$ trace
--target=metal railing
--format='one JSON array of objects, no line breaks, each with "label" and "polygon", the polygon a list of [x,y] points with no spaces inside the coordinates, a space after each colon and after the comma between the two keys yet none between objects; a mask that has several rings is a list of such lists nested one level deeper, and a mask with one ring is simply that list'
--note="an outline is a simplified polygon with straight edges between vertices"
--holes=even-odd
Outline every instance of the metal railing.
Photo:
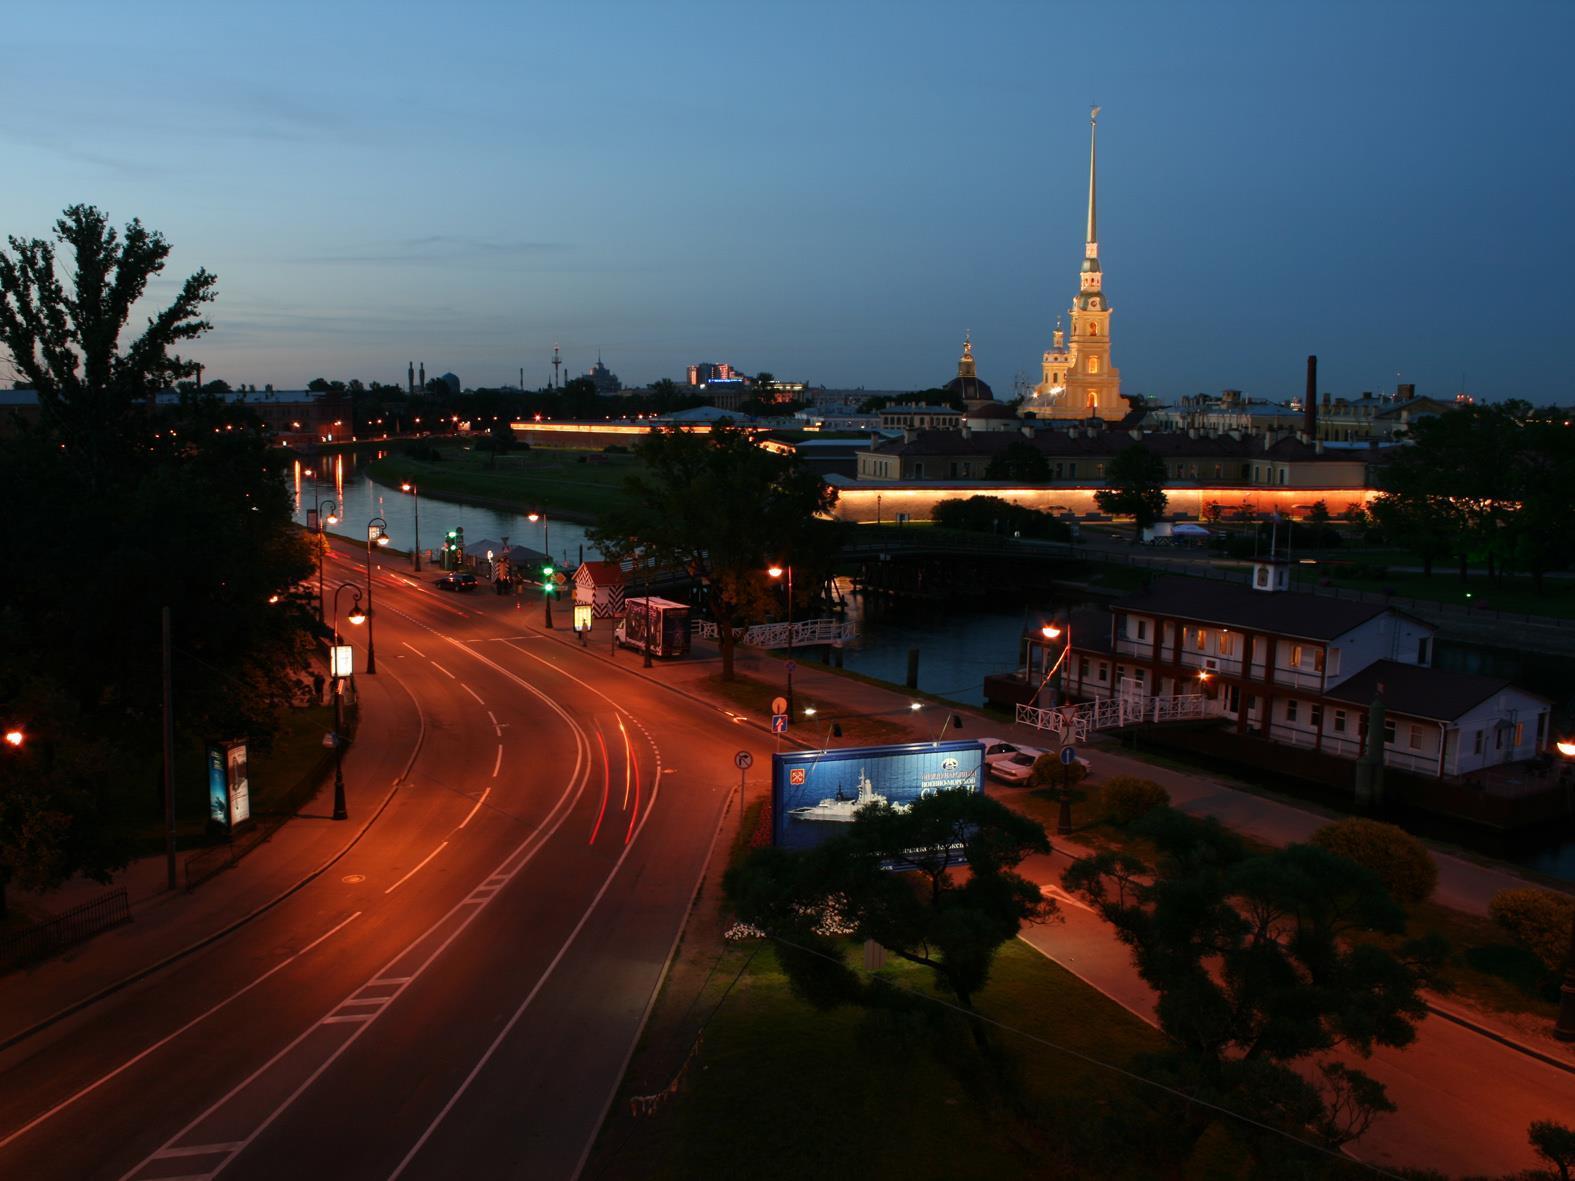
[{"label": "metal railing", "polygon": [[1202,694],[1144,696],[1125,695],[1058,707],[1016,706],[1016,722],[1053,733],[1065,741],[1083,741],[1094,731],[1144,723],[1202,719],[1217,716],[1219,703]]},{"label": "metal railing", "polygon": [[90,938],[101,932],[132,920],[126,887],[119,887],[41,923],[0,936],[0,969],[8,969],[44,958]]},{"label": "metal railing", "polygon": [[[792,647],[853,641],[857,633],[854,623],[836,619],[825,618],[816,620],[796,621],[790,625],[785,622],[755,625],[745,628],[732,628],[735,643],[745,646],[777,649],[788,648],[790,631]],[[709,620],[696,620],[693,625],[693,634],[701,638],[715,640],[719,638],[719,624]]]}]

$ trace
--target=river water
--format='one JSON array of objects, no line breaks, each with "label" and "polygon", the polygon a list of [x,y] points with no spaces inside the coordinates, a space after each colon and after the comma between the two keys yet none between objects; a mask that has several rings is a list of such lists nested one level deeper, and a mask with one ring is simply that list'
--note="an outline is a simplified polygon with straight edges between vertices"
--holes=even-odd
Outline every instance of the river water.
[{"label": "river water", "polygon": [[600,557],[586,541],[584,525],[557,519],[531,523],[523,514],[450,502],[436,497],[414,497],[394,487],[374,482],[352,454],[322,455],[313,463],[296,462],[289,477],[295,499],[295,521],[305,525],[307,509],[325,501],[335,501],[340,508],[338,524],[327,526],[328,533],[365,542],[369,522],[379,516],[386,520],[390,543],[396,550],[438,550],[448,529],[463,528],[467,552],[477,554],[477,542],[502,540],[545,552],[549,541],[552,557],[571,572],[582,558]]},{"label": "river water", "polygon": [[[890,606],[845,592],[844,601],[859,638],[844,651],[845,668],[898,686],[905,683],[910,649],[919,649],[918,689],[974,707],[983,703],[983,680],[986,674],[1009,671],[1016,665],[1023,630],[1037,626],[1045,613],[1032,607],[983,607],[925,604]],[[399,549],[415,548],[417,523],[415,498],[370,479],[350,455],[322,457],[322,469],[297,463],[291,475],[298,522],[305,524],[307,508],[322,500],[334,499],[341,507],[339,524],[327,527],[334,534],[364,542],[368,522],[379,515],[387,521],[392,544]],[[438,548],[447,529],[463,527],[469,551],[486,538],[542,550],[550,539],[552,556],[568,571],[581,559],[600,556],[585,539],[584,525],[550,519],[544,539],[542,522],[531,523],[522,514],[421,497],[419,543],[424,550]],[[1508,677],[1530,689],[1558,697],[1555,686],[1542,683],[1546,674],[1562,678],[1562,661],[1545,670],[1534,655],[1439,644],[1439,666]],[[1575,881],[1575,839],[1566,838],[1494,852],[1505,859],[1565,881]]]}]

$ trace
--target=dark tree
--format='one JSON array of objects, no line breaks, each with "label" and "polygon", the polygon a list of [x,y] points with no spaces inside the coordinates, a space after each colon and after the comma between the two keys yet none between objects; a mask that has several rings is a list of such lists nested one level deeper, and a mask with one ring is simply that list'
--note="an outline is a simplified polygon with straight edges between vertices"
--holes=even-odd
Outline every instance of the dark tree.
[{"label": "dark tree", "polygon": [[[862,807],[846,834],[805,853],[762,848],[726,876],[724,886],[740,917],[781,941],[778,954],[800,993],[823,1004],[868,1002],[871,993],[841,963],[841,948],[829,928],[858,939],[875,941],[902,959],[927,967],[965,1010],[987,982],[995,952],[1027,923],[1046,921],[1056,906],[1015,869],[1027,854],[1049,852],[1050,844],[1041,825],[993,800],[969,791],[944,791],[920,798],[902,813],[881,802]],[[969,870],[962,876],[955,871],[958,849],[965,855]],[[983,1043],[983,1028],[974,1022],[974,1037]]]},{"label": "dark tree", "polygon": [[306,387],[308,391],[324,393],[330,392],[332,388],[331,384],[327,379],[319,377],[311,380]]},{"label": "dark tree", "polygon": [[1421,995],[1440,950],[1428,943],[1407,944],[1398,955],[1351,936],[1364,931],[1399,932],[1405,916],[1373,872],[1310,844],[1250,855],[1240,839],[1217,824],[1161,807],[1135,826],[1160,852],[1152,868],[1126,854],[1102,852],[1066,870],[1064,884],[1093,903],[1131,948],[1139,974],[1158,992],[1161,1027],[1178,1045],[1168,1059],[1169,1071],[1195,1093],[1292,1131],[1313,1125],[1327,1144],[1338,1145],[1360,1135],[1377,1112],[1392,1109],[1380,1085],[1358,1070],[1323,1062],[1316,1079],[1294,1067],[1344,1045],[1365,1055],[1376,1045],[1407,1046],[1427,1009]]},{"label": "dark tree", "polygon": [[1051,478],[1050,464],[1043,452],[1025,439],[1016,439],[991,460],[985,471],[985,478],[991,480],[1007,480],[1035,484],[1048,482]]},{"label": "dark tree", "polygon": [[[194,310],[213,296],[213,277],[199,271],[142,334],[121,348],[126,305],[162,267],[169,247],[134,221],[121,241],[98,211],[76,206],[56,228],[76,254],[69,282],[56,278],[48,245],[11,240],[18,257],[0,254],[0,340],[39,391],[45,412],[36,428],[0,439],[0,548],[28,559],[13,563],[0,604],[0,716],[22,720],[30,738],[0,773],[0,886],[12,875],[32,889],[45,889],[76,872],[102,878],[127,857],[130,832],[159,798],[160,608],[172,608],[177,729],[183,738],[247,736],[266,741],[278,710],[300,682],[310,612],[293,589],[311,570],[310,550],[292,522],[283,451],[270,445],[256,417],[211,395],[188,393],[174,408],[155,408],[147,395],[196,368],[168,351],[206,328]],[[46,520],[59,551],[41,551],[39,527]]]},{"label": "dark tree", "polygon": [[1154,524],[1164,513],[1167,503],[1165,491],[1166,470],[1162,459],[1140,443],[1134,442],[1115,456],[1106,467],[1106,487],[1095,492],[1095,500],[1102,511],[1115,515],[1133,516],[1136,535],[1140,538],[1143,529]]},{"label": "dark tree", "polygon": [[70,251],[71,259],[57,259],[55,246],[46,240],[9,237],[10,252],[0,250],[0,345],[9,353],[15,369],[38,394],[44,428],[57,439],[89,485],[97,490],[138,434],[127,427],[153,394],[198,371],[196,364],[180,358],[172,349],[211,328],[199,313],[215,296],[215,277],[202,269],[185,280],[173,302],[151,317],[145,330],[121,351],[118,343],[136,301],[145,293],[149,281],[163,271],[171,248],[164,238],[133,218],[121,236],[98,208],[78,204],[67,209],[55,225],[55,240]]},{"label": "dark tree", "polygon": [[636,448],[644,469],[627,479],[625,503],[603,514],[600,524],[588,533],[605,555],[620,557],[638,553],[656,561],[687,569],[704,584],[707,608],[719,627],[723,679],[733,680],[734,630],[770,610],[775,597],[766,570],[772,562],[791,562],[796,568],[796,591],[807,591],[817,586],[834,553],[836,532],[832,523],[815,519],[830,510],[837,494],[796,458],[764,450],[724,419],[709,435],[675,428],[651,432]]}]

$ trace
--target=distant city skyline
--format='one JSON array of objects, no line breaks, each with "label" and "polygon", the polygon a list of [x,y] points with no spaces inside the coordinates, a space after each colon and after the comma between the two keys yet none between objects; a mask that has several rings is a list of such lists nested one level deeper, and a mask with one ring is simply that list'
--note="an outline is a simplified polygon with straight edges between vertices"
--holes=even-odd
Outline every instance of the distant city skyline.
[{"label": "distant city skyline", "polygon": [[1086,194],[1087,108],[1100,103],[1100,242],[1121,390],[1166,401],[1230,387],[1273,400],[1300,395],[1305,355],[1320,355],[1320,388],[1348,397],[1412,382],[1422,394],[1575,402],[1563,341],[1575,302],[1575,151],[1565,125],[1575,92],[1561,57],[1575,30],[1572,6],[1531,0],[1493,12],[1465,3],[1302,6],[1247,4],[1056,6],[597,4],[529,11],[487,4],[149,5],[93,8],[71,23],[41,4],[11,17],[12,62],[0,81],[0,134],[11,169],[0,199],[0,234],[45,237],[63,206],[83,201],[163,231],[175,248],[155,300],[200,266],[219,275],[213,332],[189,351],[212,379],[296,389],[316,377],[404,384],[411,360],[475,386],[547,385],[555,340],[571,377],[601,359],[629,386],[676,380],[703,357],[833,388],[922,389],[949,381],[968,331],[981,377],[1007,398],[1019,373],[1031,384],[1077,289]]}]

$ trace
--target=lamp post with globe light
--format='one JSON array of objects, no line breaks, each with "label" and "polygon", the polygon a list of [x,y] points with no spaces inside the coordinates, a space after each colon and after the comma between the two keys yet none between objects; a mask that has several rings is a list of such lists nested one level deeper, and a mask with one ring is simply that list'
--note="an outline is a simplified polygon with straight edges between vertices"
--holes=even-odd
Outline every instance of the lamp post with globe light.
[{"label": "lamp post with globe light", "polygon": [[349,623],[359,626],[369,620],[368,614],[360,610],[361,590],[352,583],[345,582],[336,588],[332,628],[333,644],[330,669],[332,676],[335,707],[334,738],[335,760],[335,775],[333,820],[348,819],[342,770],[342,753],[344,744],[343,697],[343,680],[350,670],[339,667],[340,638],[337,626],[340,594],[348,589],[353,594],[352,606],[347,616]]},{"label": "lamp post with globe light", "polygon": [[[332,499],[318,500],[317,509],[318,541],[319,605],[319,623],[323,624],[326,611],[324,584],[324,563],[326,548],[326,525],[337,524],[339,520],[337,503]],[[324,505],[328,506],[327,514],[324,513]]]},{"label": "lamp post with globe light", "polygon": [[[1575,913],[1572,914],[1570,941],[1560,993],[1560,1005],[1554,1033],[1558,1040],[1569,1042],[1575,1041]],[[1556,751],[1566,760],[1575,760],[1575,739],[1565,739],[1555,742]]]},{"label": "lamp post with globe light", "polygon": [[421,560],[419,538],[419,490],[416,484],[410,481],[404,481],[401,485],[401,491],[411,494],[413,498],[414,524],[413,529],[413,571],[419,573],[421,570]]},{"label": "lamp post with globe light", "polygon": [[389,542],[386,520],[379,516],[371,519],[367,527],[367,553],[366,584],[368,643],[367,674],[375,674],[375,623],[373,619],[373,579],[372,556],[374,546],[386,546]]},{"label": "lamp post with globe light", "polygon": [[793,610],[793,579],[792,564],[772,564],[766,572],[773,580],[786,576],[787,627],[787,644],[788,658],[786,666],[787,678],[786,698],[788,705],[788,717],[791,721],[795,716],[793,682],[793,673],[795,668],[794,653]]}]

